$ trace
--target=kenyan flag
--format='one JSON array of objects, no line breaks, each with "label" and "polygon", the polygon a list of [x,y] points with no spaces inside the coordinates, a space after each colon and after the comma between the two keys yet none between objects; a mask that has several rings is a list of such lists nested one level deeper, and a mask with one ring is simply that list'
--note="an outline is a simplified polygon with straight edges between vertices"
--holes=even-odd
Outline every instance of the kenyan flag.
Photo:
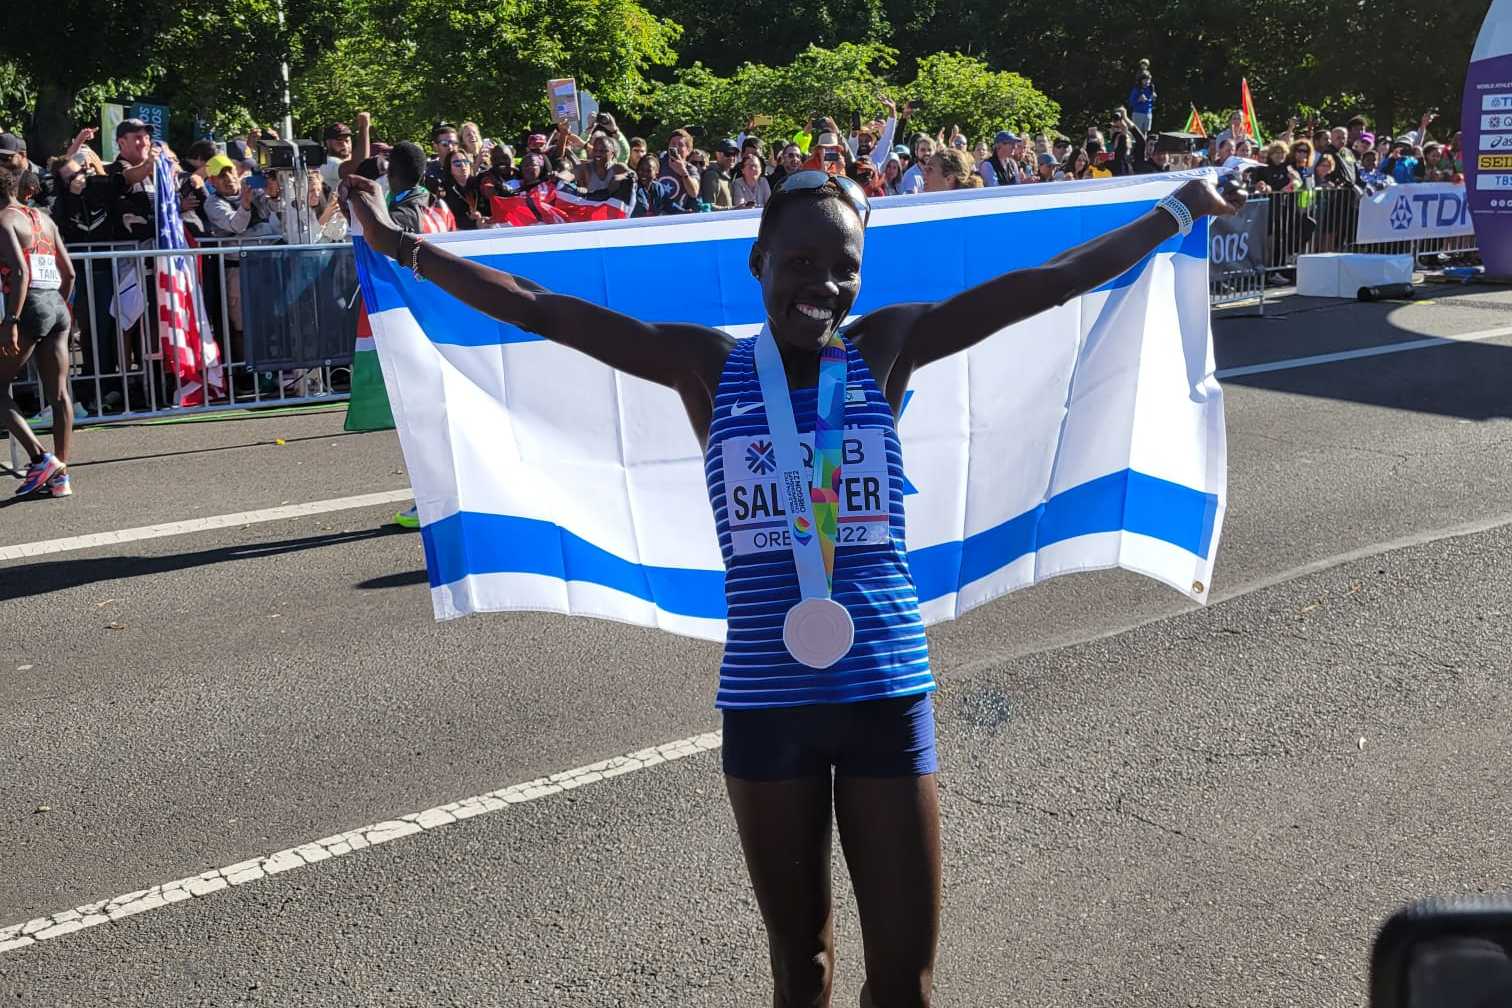
[{"label": "kenyan flag", "polygon": [[365,306],[359,303],[357,335],[352,362],[350,395],[344,429],[348,431],[368,431],[393,429],[395,424]]}]

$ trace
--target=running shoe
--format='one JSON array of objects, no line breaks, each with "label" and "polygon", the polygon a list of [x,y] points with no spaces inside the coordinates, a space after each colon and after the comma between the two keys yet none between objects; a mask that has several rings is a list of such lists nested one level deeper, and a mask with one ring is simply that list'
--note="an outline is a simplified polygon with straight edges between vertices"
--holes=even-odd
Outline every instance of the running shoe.
[{"label": "running shoe", "polygon": [[50,478],[66,468],[51,452],[45,452],[39,460],[28,467],[23,477],[22,482],[15,492],[15,496],[25,496],[34,493],[45,486]]},{"label": "running shoe", "polygon": [[412,505],[411,507],[394,515],[393,523],[405,529],[418,530],[420,526],[420,522],[418,517],[417,506]]},{"label": "running shoe", "polygon": [[56,474],[47,481],[47,492],[54,498],[67,497],[73,495],[69,475],[65,471]]}]

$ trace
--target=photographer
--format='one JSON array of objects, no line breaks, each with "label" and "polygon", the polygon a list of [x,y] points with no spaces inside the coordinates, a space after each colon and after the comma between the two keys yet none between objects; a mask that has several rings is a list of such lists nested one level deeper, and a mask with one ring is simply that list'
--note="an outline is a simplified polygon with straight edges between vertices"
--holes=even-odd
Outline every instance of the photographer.
[{"label": "photographer", "polygon": [[204,212],[211,236],[222,238],[276,238],[282,235],[266,193],[269,178],[253,171],[243,180],[237,166],[226,155],[217,155],[204,165],[211,184],[204,201]]}]

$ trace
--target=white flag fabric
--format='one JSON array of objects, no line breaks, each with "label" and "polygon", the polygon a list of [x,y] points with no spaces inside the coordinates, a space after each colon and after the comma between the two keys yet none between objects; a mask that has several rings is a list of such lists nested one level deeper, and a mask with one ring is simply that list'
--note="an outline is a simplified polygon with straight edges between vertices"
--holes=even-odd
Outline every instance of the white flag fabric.
[{"label": "white flag fabric", "polygon": [[[1068,572],[1119,567],[1151,576],[1202,602],[1208,591],[1226,500],[1226,434],[1209,328],[1207,221],[1199,220],[1190,237],[1174,237],[1125,275],[1090,294],[1001,331],[975,348],[916,372],[899,424],[904,459],[909,562],[926,623],[949,619],[1007,592]],[[359,274],[417,503],[436,618],[486,611],[537,610],[611,618],[714,641],[724,637],[723,569],[697,441],[676,394],[475,312],[358,242]],[[759,287],[746,266],[760,212],[735,211],[692,216],[465,232],[428,238],[453,252],[648,321],[688,321],[754,337],[763,319]],[[877,199],[867,231],[857,315],[896,301],[936,301],[1011,269],[1030,266],[1137,217],[1189,176],[1139,177]]]}]

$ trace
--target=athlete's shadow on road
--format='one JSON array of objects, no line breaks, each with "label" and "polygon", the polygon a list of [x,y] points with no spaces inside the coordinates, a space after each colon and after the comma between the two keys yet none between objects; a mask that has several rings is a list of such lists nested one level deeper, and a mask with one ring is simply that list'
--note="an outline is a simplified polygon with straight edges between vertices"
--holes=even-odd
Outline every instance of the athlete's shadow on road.
[{"label": "athlete's shadow on road", "polygon": [[[111,580],[143,577],[225,563],[258,559],[325,547],[365,541],[395,535],[414,535],[393,525],[376,528],[348,531],[270,542],[221,547],[194,552],[157,556],[112,556],[49,560],[0,568],[0,601],[31,597]],[[426,576],[422,570],[418,580],[423,582]]]},{"label": "athlete's shadow on road", "polygon": [[[1221,383],[1473,420],[1512,418],[1512,346],[1488,342],[1463,342],[1274,371],[1221,377]],[[1287,299],[1275,306],[1279,314],[1223,321],[1215,345],[1219,370],[1425,339],[1423,333],[1394,324],[1406,302],[1364,303],[1315,299]],[[1475,293],[1484,295],[1490,287],[1418,288],[1420,298],[1446,304]],[[1474,329],[1512,328],[1512,304],[1485,301],[1485,322]],[[1288,314],[1288,302],[1307,306]],[[1411,311],[1432,312],[1434,305],[1421,305]]]}]

